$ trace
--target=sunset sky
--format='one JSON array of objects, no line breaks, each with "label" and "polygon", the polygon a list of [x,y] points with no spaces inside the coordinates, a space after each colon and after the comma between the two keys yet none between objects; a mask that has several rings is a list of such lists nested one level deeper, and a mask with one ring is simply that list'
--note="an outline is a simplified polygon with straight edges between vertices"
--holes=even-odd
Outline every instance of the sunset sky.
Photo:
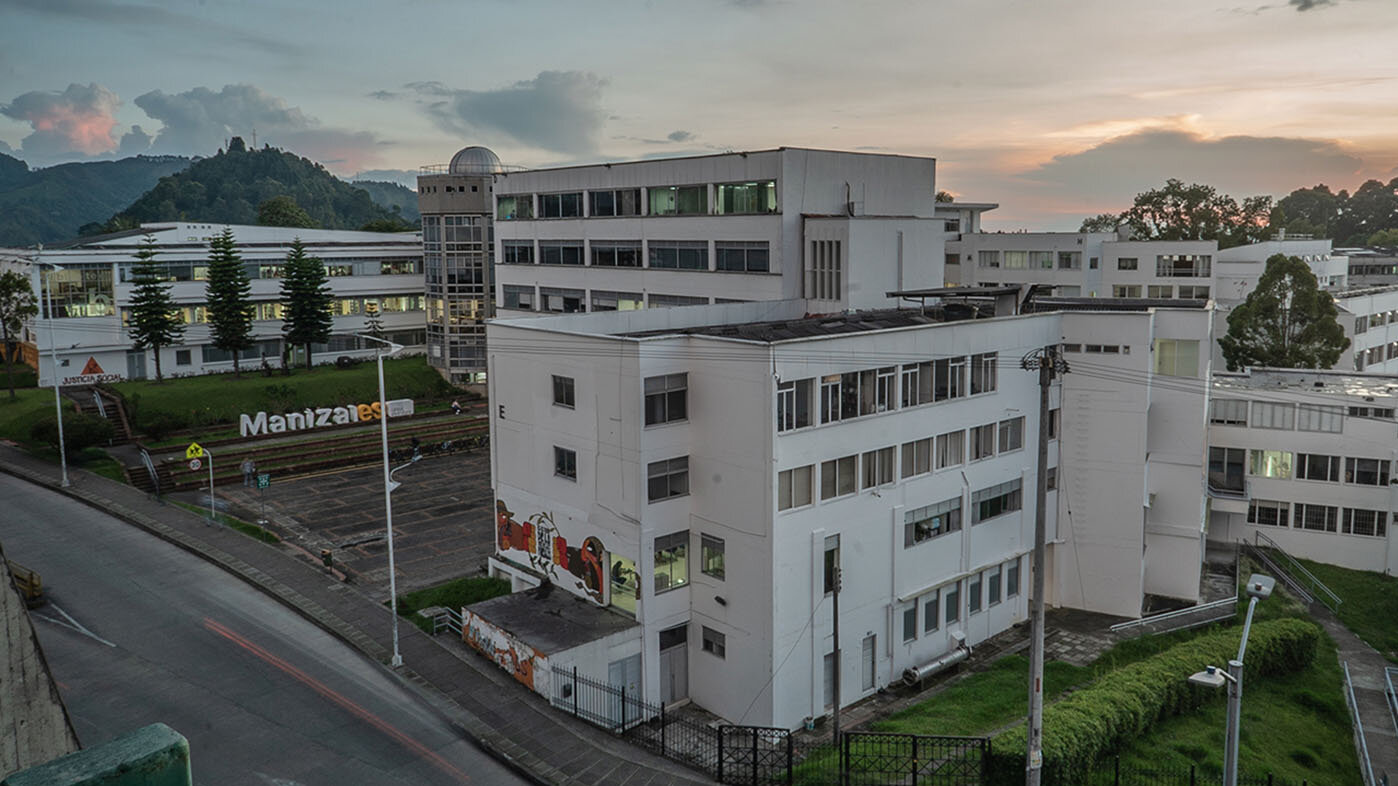
[{"label": "sunset sky", "polygon": [[365,172],[408,182],[419,165],[444,162],[464,144],[488,145],[509,165],[536,166],[793,146],[897,152],[938,158],[937,185],[967,200],[1001,203],[986,219],[988,229],[1075,229],[1085,215],[1123,209],[1137,193],[1173,177],[1212,184],[1238,198],[1323,183],[1352,190],[1367,178],[1398,178],[1398,3],[1393,0],[1171,0],[926,0],[922,2],[791,0],[434,0],[305,2],[261,0],[0,0],[0,149],[36,165],[147,153],[212,154],[233,134],[305,154],[344,176]]}]

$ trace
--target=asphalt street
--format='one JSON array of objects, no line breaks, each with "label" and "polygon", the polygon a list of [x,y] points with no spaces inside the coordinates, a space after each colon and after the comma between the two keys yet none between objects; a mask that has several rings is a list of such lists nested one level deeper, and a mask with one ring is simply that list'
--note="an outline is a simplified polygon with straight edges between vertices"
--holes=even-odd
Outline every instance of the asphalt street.
[{"label": "asphalt street", "polygon": [[468,742],[442,717],[384,669],[229,574],[173,546],[87,506],[8,476],[0,476],[0,538],[8,557],[41,573],[50,602],[34,612],[35,627],[82,744],[87,747],[156,721],[164,721],[189,739],[195,780],[201,786],[256,784],[295,786],[379,784],[497,784],[526,782]]}]

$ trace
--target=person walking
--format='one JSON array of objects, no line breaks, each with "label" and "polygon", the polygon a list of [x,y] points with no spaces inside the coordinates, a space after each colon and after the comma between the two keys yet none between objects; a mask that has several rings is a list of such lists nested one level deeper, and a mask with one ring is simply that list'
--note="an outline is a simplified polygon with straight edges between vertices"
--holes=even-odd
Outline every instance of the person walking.
[{"label": "person walking", "polygon": [[462,407],[457,399],[451,402],[451,410],[453,414],[458,415],[462,414]]},{"label": "person walking", "polygon": [[243,461],[240,466],[243,476],[243,480],[245,487],[253,487],[257,472],[255,463],[251,457],[247,457]]}]

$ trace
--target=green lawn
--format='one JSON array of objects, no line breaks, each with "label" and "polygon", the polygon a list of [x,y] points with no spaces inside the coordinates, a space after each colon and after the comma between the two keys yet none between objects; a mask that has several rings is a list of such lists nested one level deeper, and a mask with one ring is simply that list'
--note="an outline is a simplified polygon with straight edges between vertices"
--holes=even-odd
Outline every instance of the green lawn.
[{"label": "green lawn", "polygon": [[1391,661],[1398,662],[1398,578],[1374,572],[1355,570],[1302,559],[1301,563],[1343,600],[1338,611],[1338,617],[1349,629]]},{"label": "green lawn", "polygon": [[[933,698],[908,708],[872,725],[874,731],[897,733],[982,736],[1025,717],[1027,710],[1027,680],[1029,659],[1021,655],[1011,655],[996,661],[989,669],[957,682]],[[1051,660],[1045,664],[1045,691],[1047,696],[1055,696],[1070,687],[1089,680],[1093,669]]]},{"label": "green lawn", "polygon": [[426,632],[431,632],[431,622],[415,614],[419,609],[440,606],[459,611],[464,606],[510,593],[510,585],[508,581],[496,578],[479,576],[460,578],[440,585],[398,595],[398,615],[408,618]]},{"label": "green lawn", "polygon": [[[277,375],[265,377],[255,368],[244,372],[240,379],[228,373],[162,381],[128,381],[112,385],[127,401],[128,414],[139,424],[157,413],[163,413],[173,420],[174,428],[182,428],[237,423],[239,414],[259,411],[280,412],[314,406],[337,406],[376,401],[378,396],[376,363],[359,363],[345,370],[331,365],[317,366],[311,370],[297,369],[288,377]],[[410,398],[421,401],[462,396],[420,357],[386,360],[384,364],[386,394],[389,399]]]},{"label": "green lawn", "polygon": [[28,444],[30,440],[29,431],[34,422],[45,416],[52,416],[54,412],[54,395],[51,389],[30,388],[16,391],[17,397],[13,402],[8,395],[8,391],[0,390],[0,438],[11,440],[23,444]]}]

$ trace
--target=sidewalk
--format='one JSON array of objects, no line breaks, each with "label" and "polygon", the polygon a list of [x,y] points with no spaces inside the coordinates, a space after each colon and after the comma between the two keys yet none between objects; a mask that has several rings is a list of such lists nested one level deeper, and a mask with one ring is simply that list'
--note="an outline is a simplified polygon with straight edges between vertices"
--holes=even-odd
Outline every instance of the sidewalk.
[{"label": "sidewalk", "polygon": [[[531,780],[544,784],[614,784],[711,783],[701,775],[553,710],[540,696],[523,688],[495,666],[461,648],[457,651],[403,621],[399,626],[401,652],[405,665],[394,671],[457,725],[469,739]],[[391,617],[388,609],[318,570],[240,533],[210,524],[194,514],[158,502],[136,489],[81,470],[70,469],[71,488],[59,489],[59,468],[14,448],[0,445],[0,471],[54,489],[124,520],[230,571],[384,665],[391,656]]]}]

